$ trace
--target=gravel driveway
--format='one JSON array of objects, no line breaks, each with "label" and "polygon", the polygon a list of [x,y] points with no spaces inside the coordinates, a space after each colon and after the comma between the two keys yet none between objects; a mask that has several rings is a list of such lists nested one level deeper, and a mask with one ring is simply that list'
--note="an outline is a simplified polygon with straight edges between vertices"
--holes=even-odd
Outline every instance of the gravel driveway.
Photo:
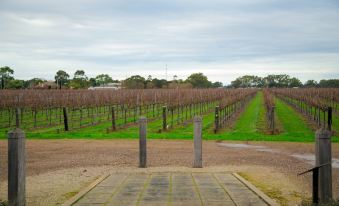
[{"label": "gravel driveway", "polygon": [[[27,194],[28,205],[55,205],[60,204],[97,178],[103,174],[118,172],[135,172],[141,170],[137,168],[138,162],[138,140],[27,140]],[[310,196],[311,179],[309,175],[297,177],[296,174],[311,167],[311,159],[298,158],[298,154],[308,156],[314,152],[314,144],[308,143],[262,142],[228,142],[203,141],[203,171],[229,171],[238,172],[247,178],[258,187],[284,204],[294,205],[303,198]],[[193,158],[193,142],[186,140],[148,140],[148,171],[186,171],[191,170]],[[7,141],[0,141],[0,199],[6,199],[7,159]],[[339,169],[333,168],[333,189],[335,197],[339,197]],[[333,158],[339,159],[339,144],[333,144]]]}]

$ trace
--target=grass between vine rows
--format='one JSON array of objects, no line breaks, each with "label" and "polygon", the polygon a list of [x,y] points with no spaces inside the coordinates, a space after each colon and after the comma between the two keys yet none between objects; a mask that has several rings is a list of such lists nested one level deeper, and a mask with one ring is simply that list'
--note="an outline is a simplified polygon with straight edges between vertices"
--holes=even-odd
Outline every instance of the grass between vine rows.
[{"label": "grass between vine rows", "polygon": [[[265,115],[266,111],[263,101],[263,96],[262,92],[258,92],[258,94],[251,100],[235,122],[231,128],[227,128],[222,130],[215,135],[213,131],[214,125],[214,111],[209,112],[203,116],[203,139],[210,140],[230,140],[253,141],[280,141],[303,142],[314,142],[314,131],[308,126],[306,121],[300,114],[287,104],[275,97],[277,126],[278,124],[282,133],[274,135],[270,135],[265,132],[266,125],[266,119]],[[127,128],[121,129],[114,132],[107,133],[106,129],[110,127],[111,122],[106,122],[100,124],[68,132],[63,132],[57,133],[55,128],[50,128],[37,130],[30,132],[26,132],[26,137],[34,139],[80,139],[84,138],[91,139],[135,138],[138,138],[138,125],[133,125]],[[193,139],[193,125],[191,121],[178,125],[165,132],[159,132],[162,126],[162,118],[148,123],[148,138],[161,139]],[[334,116],[334,128],[337,129],[339,125],[339,116]],[[339,137],[332,137],[333,142],[339,142]],[[1,140],[6,138],[6,134],[3,132],[0,136]]]}]

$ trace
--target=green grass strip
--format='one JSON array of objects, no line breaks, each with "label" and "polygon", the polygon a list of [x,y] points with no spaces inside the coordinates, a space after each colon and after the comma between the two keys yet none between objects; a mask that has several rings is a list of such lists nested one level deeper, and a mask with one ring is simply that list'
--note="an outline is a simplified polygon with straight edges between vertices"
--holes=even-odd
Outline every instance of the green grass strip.
[{"label": "green grass strip", "polygon": [[257,123],[259,119],[259,113],[260,111],[263,107],[263,96],[262,92],[258,92],[258,93],[254,98],[249,104],[243,113],[237,121],[235,125],[234,130],[236,132],[243,132],[247,133],[248,132],[252,133],[257,132]]}]

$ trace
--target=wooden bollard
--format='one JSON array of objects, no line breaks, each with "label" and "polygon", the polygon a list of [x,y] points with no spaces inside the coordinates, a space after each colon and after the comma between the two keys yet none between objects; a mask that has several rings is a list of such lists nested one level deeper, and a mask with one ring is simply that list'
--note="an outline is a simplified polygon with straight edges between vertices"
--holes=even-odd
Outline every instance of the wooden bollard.
[{"label": "wooden bollard", "polygon": [[167,106],[163,106],[162,109],[163,109],[162,113],[163,111],[163,126],[162,127],[164,131],[167,129]]},{"label": "wooden bollard", "polygon": [[147,137],[147,118],[143,117],[140,117],[139,122],[139,167],[142,168],[146,168],[147,166],[147,143],[146,145]]},{"label": "wooden bollard", "polygon": [[16,129],[8,133],[8,202],[9,206],[25,206],[25,133],[21,129],[17,128]]},{"label": "wooden bollard", "polygon": [[325,166],[324,166],[319,169],[319,196],[320,202],[324,202],[328,201],[332,199],[332,167],[331,162],[332,164],[331,145],[331,132],[327,130],[323,129],[320,129],[316,132],[315,153],[316,164],[317,166],[329,163],[331,163]]},{"label": "wooden bollard", "polygon": [[196,116],[195,118],[194,116],[194,158],[193,167],[196,168],[202,168],[202,119],[200,116]]},{"label": "wooden bollard", "polygon": [[65,131],[69,131],[68,125],[68,121],[67,108],[65,107],[63,107],[63,111],[64,121],[64,129]]}]

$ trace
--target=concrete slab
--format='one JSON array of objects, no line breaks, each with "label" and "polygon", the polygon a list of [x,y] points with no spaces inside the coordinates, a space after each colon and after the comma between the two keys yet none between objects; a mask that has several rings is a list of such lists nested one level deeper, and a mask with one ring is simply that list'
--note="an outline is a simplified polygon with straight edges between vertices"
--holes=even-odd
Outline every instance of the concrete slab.
[{"label": "concrete slab", "polygon": [[264,206],[271,205],[265,198],[261,198],[257,191],[253,186],[249,187],[240,180],[234,175],[230,173],[192,172],[181,173],[179,172],[164,172],[162,173],[148,173],[124,174],[114,174],[109,176],[94,187],[77,201],[73,205],[77,206],[94,205],[105,205],[107,206],[122,205],[126,206],[131,205],[171,205],[175,206],[186,205],[207,205],[218,206],[229,205],[246,206],[250,205],[255,206]]}]

